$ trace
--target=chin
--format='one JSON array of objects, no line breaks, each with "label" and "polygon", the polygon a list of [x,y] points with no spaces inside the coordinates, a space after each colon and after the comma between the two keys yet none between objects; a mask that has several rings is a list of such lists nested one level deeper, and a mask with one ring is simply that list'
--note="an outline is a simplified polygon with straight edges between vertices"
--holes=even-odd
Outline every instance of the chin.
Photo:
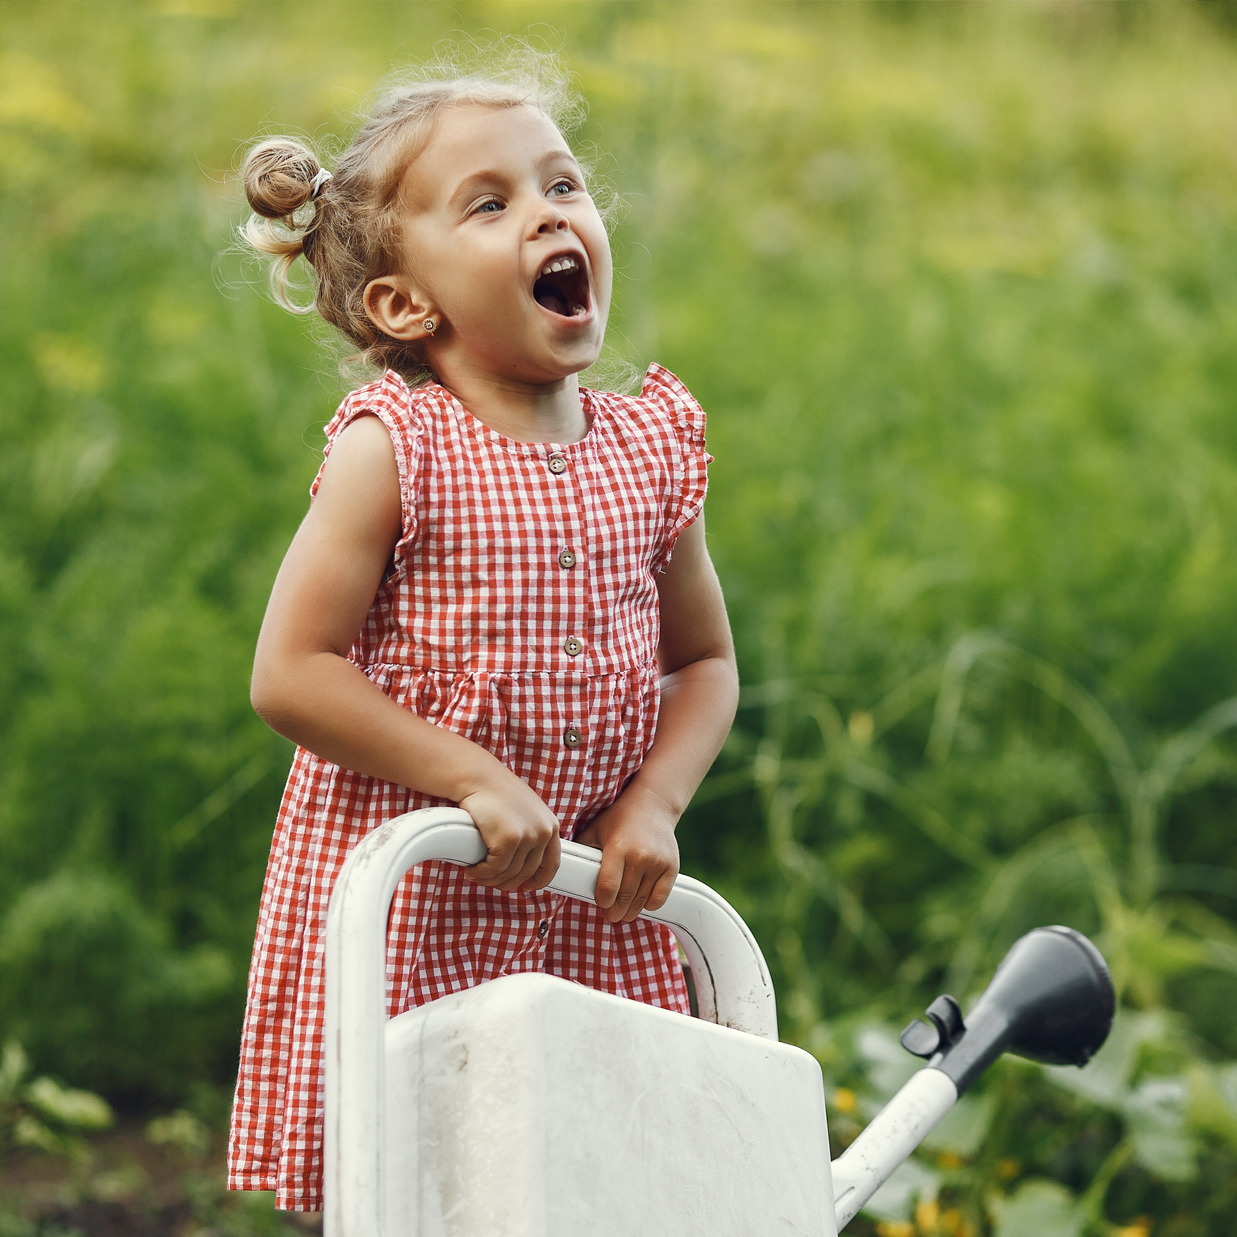
[{"label": "chin", "polygon": [[560,371],[564,377],[581,372],[593,365],[602,353],[601,340],[585,341],[576,340],[571,343],[558,346],[551,345],[547,368]]}]

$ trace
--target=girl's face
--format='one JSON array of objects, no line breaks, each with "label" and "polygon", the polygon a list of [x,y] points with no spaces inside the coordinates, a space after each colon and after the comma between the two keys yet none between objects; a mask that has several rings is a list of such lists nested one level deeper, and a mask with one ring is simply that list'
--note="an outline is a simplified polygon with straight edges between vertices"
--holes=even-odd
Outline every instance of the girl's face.
[{"label": "girl's face", "polygon": [[406,281],[410,302],[438,321],[431,347],[436,369],[538,385],[557,382],[591,365],[601,350],[611,297],[612,263],[607,233],[577,163],[556,127],[535,106],[495,107],[468,104],[451,107],[441,116],[430,142],[405,173],[401,191],[406,214],[402,224],[401,274]]}]

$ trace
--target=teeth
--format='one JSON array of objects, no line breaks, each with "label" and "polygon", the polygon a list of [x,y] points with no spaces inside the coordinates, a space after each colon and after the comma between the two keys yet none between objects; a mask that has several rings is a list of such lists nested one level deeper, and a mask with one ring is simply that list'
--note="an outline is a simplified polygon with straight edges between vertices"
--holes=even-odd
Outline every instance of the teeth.
[{"label": "teeth", "polygon": [[566,257],[564,258],[554,259],[546,263],[539,274],[546,275],[559,272],[578,269],[579,263],[574,257]]}]

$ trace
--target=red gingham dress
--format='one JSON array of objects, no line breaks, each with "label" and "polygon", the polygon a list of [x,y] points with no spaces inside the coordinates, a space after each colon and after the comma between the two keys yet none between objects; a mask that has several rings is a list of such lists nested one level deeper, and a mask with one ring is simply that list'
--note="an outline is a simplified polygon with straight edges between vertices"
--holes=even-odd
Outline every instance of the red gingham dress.
[{"label": "red gingham dress", "polygon": [[[569,838],[616,799],[652,744],[658,713],[659,610],[655,579],[679,535],[702,510],[707,482],[703,411],[674,375],[654,365],[637,397],[582,390],[590,431],[574,444],[521,444],[488,429],[438,384],[411,389],[393,372],[348,396],[327,428],[328,443],[362,414],[380,417],[394,444],[401,493],[402,537],[349,658],[387,694],[417,714],[483,745],[539,793]],[[252,961],[229,1151],[229,1188],[276,1191],[279,1209],[322,1209],[324,934],[329,894],[348,851],[373,828],[403,813],[445,801],[340,767],[298,748],[282,801],[265,882]],[[612,925],[593,906],[547,892],[505,893],[467,881],[456,865],[434,862],[415,867],[397,888],[389,921],[387,964],[389,1016],[496,977],[527,970],[552,973],[606,992],[687,1013],[688,1000],[672,933],[646,921]]]}]

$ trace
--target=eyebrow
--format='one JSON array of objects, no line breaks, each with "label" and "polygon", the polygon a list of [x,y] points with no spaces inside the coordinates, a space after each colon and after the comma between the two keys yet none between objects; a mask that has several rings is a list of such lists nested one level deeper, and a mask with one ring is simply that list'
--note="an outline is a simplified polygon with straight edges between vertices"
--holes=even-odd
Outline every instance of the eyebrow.
[{"label": "eyebrow", "polygon": [[[470,196],[485,185],[508,181],[507,174],[496,169],[484,169],[467,175],[458,185],[448,198],[448,204],[453,206]],[[539,171],[551,166],[556,162],[568,162],[579,173],[579,162],[569,150],[550,150],[536,161],[536,166]]]}]

